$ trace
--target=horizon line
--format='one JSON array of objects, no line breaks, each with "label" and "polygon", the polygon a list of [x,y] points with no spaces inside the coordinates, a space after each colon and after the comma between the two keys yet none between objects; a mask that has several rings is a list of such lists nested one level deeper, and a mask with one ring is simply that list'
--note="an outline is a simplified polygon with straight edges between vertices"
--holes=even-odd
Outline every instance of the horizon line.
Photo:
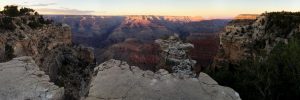
[{"label": "horizon line", "polygon": [[[122,16],[164,16],[179,17],[200,17],[204,20],[215,19],[233,19],[239,15],[243,15],[244,14],[239,14],[235,16],[231,16],[229,17],[230,16],[224,17],[205,17],[201,16],[185,15],[160,15],[148,14],[150,15],[144,14],[133,14],[131,15],[132,14],[125,15],[127,14],[123,15],[120,14],[120,15],[113,14],[109,15],[105,14],[101,15],[95,14],[46,14],[40,13],[40,15],[49,15],[64,16],[109,16],[107,17],[112,16],[117,16],[115,17]],[[259,15],[261,14],[257,14],[255,15]]]}]

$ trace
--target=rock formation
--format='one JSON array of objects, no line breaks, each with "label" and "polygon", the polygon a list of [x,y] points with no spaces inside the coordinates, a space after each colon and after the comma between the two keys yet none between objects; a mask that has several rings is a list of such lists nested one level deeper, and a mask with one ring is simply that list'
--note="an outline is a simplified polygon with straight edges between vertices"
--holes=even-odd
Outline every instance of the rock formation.
[{"label": "rock formation", "polygon": [[200,73],[199,78],[186,78],[182,79],[178,77],[177,73],[172,74],[162,69],[155,73],[151,71],[141,71],[138,67],[134,66],[130,66],[125,62],[117,60],[110,60],[103,63],[94,69],[96,74],[91,83],[91,87],[88,95],[85,100],[104,100],[111,99],[134,100],[183,100],[181,99],[188,100],[241,100],[238,93],[231,89],[231,88],[220,86],[212,79],[204,73]]},{"label": "rock formation", "polygon": [[0,94],[0,99],[3,100],[63,100],[64,94],[64,89],[63,87],[59,87],[55,85],[50,80],[49,76],[39,69],[39,68],[31,57],[27,57],[25,56],[23,57],[15,58],[12,60],[8,62],[2,63],[0,63]]},{"label": "rock formation", "polygon": [[[220,50],[216,58],[216,62],[220,63],[225,62],[229,62],[234,63],[242,60],[249,59],[263,59],[262,55],[263,56],[268,55],[272,50],[279,42],[283,42],[287,44],[289,38],[291,38],[293,34],[299,32],[300,26],[298,25],[291,25],[287,26],[279,25],[276,24],[280,24],[279,20],[285,20],[287,19],[282,19],[276,18],[276,13],[269,13],[271,14],[266,13],[268,14],[263,14],[259,16],[255,19],[251,18],[252,19],[234,20],[228,24],[225,29],[226,29],[225,32],[221,33],[220,36]],[[294,16],[290,15],[285,17],[291,17],[291,20]],[[265,54],[258,54],[262,52],[265,52]],[[292,27],[290,28],[284,28],[286,27]]]},{"label": "rock formation", "polygon": [[[17,17],[11,18],[11,20],[7,23],[11,23],[15,28],[14,30],[0,29],[1,33],[0,40],[1,55],[5,55],[6,56],[1,56],[0,61],[10,60],[12,57],[27,56],[32,56],[35,58],[34,59],[39,57],[42,54],[55,48],[56,46],[61,45],[71,45],[71,32],[70,28],[66,26],[54,25],[55,24],[41,25],[43,26],[33,28],[29,23],[38,21],[40,17],[36,16],[20,16],[22,17]],[[10,17],[2,17],[4,18],[0,18],[2,21]]]},{"label": "rock formation", "polygon": [[214,65],[206,72],[210,75],[222,85],[229,86],[239,92],[242,99],[250,100],[261,99],[270,100],[275,99],[279,100],[286,99],[291,99],[300,97],[299,90],[299,82],[300,78],[298,73],[300,72],[299,56],[300,50],[300,12],[282,12],[271,12],[262,14],[255,19],[247,19],[239,20],[241,19],[234,20],[227,25],[225,32],[220,34],[220,49],[218,54],[215,59]]},{"label": "rock formation", "polygon": [[27,56],[31,56],[39,67],[43,71],[49,76],[52,82],[59,86],[65,87],[65,98],[70,99],[76,99],[87,94],[87,87],[89,83],[90,77],[92,73],[88,73],[95,67],[94,63],[95,63],[93,51],[92,49],[80,46],[76,46],[72,44],[71,31],[69,26],[65,24],[55,24],[49,23],[45,24],[42,16],[36,15],[30,15],[28,16],[24,16],[12,17],[4,16],[0,17],[0,25],[7,24],[6,27],[0,27],[0,62],[8,61],[15,57]]},{"label": "rock formation", "polygon": [[192,68],[196,63],[196,61],[189,58],[187,54],[188,50],[195,47],[192,44],[188,43],[183,43],[180,39],[178,35],[173,35],[175,36],[170,36],[168,39],[164,40],[160,39],[155,41],[158,45],[159,44],[162,50],[162,52],[161,56],[163,60],[162,62],[167,63],[164,65],[171,65],[172,72],[177,73],[181,76],[184,77],[182,76],[194,77],[195,75],[196,74],[192,72]]},{"label": "rock formation", "polygon": [[88,91],[88,85],[90,81],[93,69],[95,65],[94,55],[92,51],[92,49],[80,46],[74,46],[70,47],[66,46],[59,46],[45,54],[42,59],[43,62],[41,63],[40,68],[48,74],[53,82],[55,82],[57,85],[62,86],[65,88],[65,98],[68,99],[78,99],[86,95]]}]

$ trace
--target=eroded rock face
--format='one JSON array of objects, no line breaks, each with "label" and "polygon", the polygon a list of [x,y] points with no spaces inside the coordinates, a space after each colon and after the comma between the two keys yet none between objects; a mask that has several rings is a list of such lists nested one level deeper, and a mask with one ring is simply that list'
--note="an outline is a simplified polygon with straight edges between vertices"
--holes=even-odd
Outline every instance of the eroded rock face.
[{"label": "eroded rock face", "polygon": [[[38,27],[33,27],[28,23],[35,22],[39,22],[40,16],[21,16],[17,17],[12,17],[9,22],[16,28],[12,29],[9,29],[0,25],[0,62],[6,61],[10,60],[15,57],[27,56],[31,56],[42,71],[49,76],[52,82],[59,86],[65,87],[65,99],[77,99],[87,94],[90,77],[92,75],[91,70],[95,67],[94,63],[94,54],[92,49],[81,46],[76,46],[72,44],[71,35],[71,30],[69,26],[65,24],[42,24]],[[0,16],[0,22],[6,18]]]},{"label": "eroded rock face", "polygon": [[[262,60],[265,58],[261,56],[264,55],[268,55],[278,43],[282,42],[286,44],[288,43],[288,39],[294,34],[298,32],[299,32],[300,26],[287,30],[287,28],[282,28],[278,27],[279,25],[272,24],[276,18],[274,16],[273,18],[271,14],[262,14],[262,15],[255,17],[257,18],[242,19],[238,19],[234,20],[227,25],[224,32],[220,34],[220,49],[215,59],[215,67],[218,67],[218,65],[222,65],[222,63],[226,63],[229,62],[233,64],[234,64],[242,60],[246,60],[247,59],[252,60],[257,59]],[[263,53],[264,54],[260,54],[258,53]]]},{"label": "eroded rock face", "polygon": [[[70,27],[51,24],[43,25],[39,27],[35,28],[30,27],[28,23],[31,21],[30,18],[36,18],[36,16],[23,16],[21,17],[16,17],[11,19],[11,23],[17,27],[13,30],[3,29],[0,28],[0,34],[1,32],[0,41],[0,53],[1,57],[0,58],[0,62],[3,61],[7,61],[15,57],[26,56],[31,56],[36,60],[35,58],[46,52],[51,50],[57,46],[60,45],[71,45],[71,32]],[[1,21],[5,18],[0,18]]]},{"label": "eroded rock face", "polygon": [[88,48],[80,46],[69,47],[65,46],[60,46],[50,51],[45,55],[44,56],[42,64],[40,68],[44,70],[50,77],[52,81],[56,83],[57,85],[62,86],[65,88],[65,99],[70,100],[76,100],[86,95],[88,91],[88,86],[93,73],[93,69],[95,66],[94,57],[91,48]]},{"label": "eroded rock face", "polygon": [[59,87],[55,85],[51,82],[49,82],[50,80],[49,76],[39,69],[39,68],[31,57],[27,57],[26,56],[22,57],[16,58],[8,62],[2,63],[0,63],[0,99],[3,100],[62,100],[64,95],[64,89],[63,87]]},{"label": "eroded rock face", "polygon": [[212,79],[204,73],[200,73],[200,76],[197,78],[187,78],[181,79],[175,74],[171,74],[166,71],[162,69],[155,73],[148,71],[143,71],[138,68],[134,66],[130,66],[125,62],[117,60],[110,60],[103,63],[94,69],[96,74],[91,83],[91,87],[89,91],[89,95],[84,99],[89,100],[105,100],[109,99],[140,100],[202,100],[240,100],[239,94],[230,88],[226,87],[220,86]]},{"label": "eroded rock face", "polygon": [[194,77],[195,75],[196,74],[192,72],[192,68],[196,63],[196,61],[191,59],[190,58],[187,53],[190,50],[188,49],[194,48],[194,45],[189,43],[183,43],[180,39],[178,35],[173,35],[175,36],[170,36],[169,38],[165,40],[159,39],[155,41],[158,45],[159,44],[162,50],[162,54],[161,55],[163,64],[164,62],[166,66],[167,65],[171,65],[171,68],[172,72],[177,73],[178,73],[179,76],[186,77]]}]

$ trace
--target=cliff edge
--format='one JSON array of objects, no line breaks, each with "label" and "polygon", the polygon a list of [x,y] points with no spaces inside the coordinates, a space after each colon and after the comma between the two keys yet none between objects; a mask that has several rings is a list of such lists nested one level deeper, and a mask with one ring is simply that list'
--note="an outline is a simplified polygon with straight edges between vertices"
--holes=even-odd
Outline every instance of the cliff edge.
[{"label": "cliff edge", "polygon": [[153,73],[152,71],[144,71],[135,66],[130,66],[125,62],[117,60],[110,60],[103,63],[94,69],[95,73],[96,73],[92,80],[90,87],[89,93],[86,100],[104,100],[111,99],[134,100],[189,100],[241,100],[237,92],[230,88],[221,86],[206,74],[201,72],[198,78],[186,78],[178,77],[177,73],[168,73],[168,71],[162,69],[157,72]]},{"label": "cliff edge", "polygon": [[64,89],[63,87],[59,87],[55,85],[50,80],[49,76],[39,69],[39,68],[31,57],[27,57],[25,56],[23,57],[15,58],[12,60],[8,62],[2,63],[0,63],[0,94],[0,99],[3,100],[62,100],[64,95]]}]

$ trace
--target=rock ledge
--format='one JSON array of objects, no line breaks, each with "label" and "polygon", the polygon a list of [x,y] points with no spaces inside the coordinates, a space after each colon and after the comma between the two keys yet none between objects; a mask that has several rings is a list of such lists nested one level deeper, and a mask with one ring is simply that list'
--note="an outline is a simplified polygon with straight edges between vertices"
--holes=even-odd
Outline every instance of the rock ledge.
[{"label": "rock ledge", "polygon": [[227,87],[224,87],[219,85],[205,73],[201,73],[198,78],[187,78],[181,79],[175,74],[171,74],[166,71],[162,69],[155,73],[148,71],[143,71],[138,68],[134,66],[130,66],[125,62],[117,60],[110,60],[103,63],[94,69],[96,74],[91,83],[91,86],[87,100],[106,100],[110,99],[139,100],[201,100],[240,100],[239,94],[232,89]]},{"label": "rock ledge", "polygon": [[18,57],[20,58],[15,58],[12,60],[8,62],[2,63],[0,63],[0,98],[2,100],[60,100],[63,98],[64,92],[64,88],[61,88],[55,85],[51,82],[49,82],[50,80],[49,76],[44,74],[44,72],[39,70],[39,68],[31,57]]}]

